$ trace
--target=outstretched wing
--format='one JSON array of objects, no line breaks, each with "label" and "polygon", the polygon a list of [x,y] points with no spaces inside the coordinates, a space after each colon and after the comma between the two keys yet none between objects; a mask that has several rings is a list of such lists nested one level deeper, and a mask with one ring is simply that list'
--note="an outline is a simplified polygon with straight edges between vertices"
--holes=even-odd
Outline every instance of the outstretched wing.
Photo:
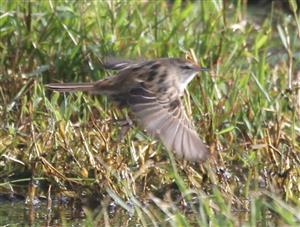
[{"label": "outstretched wing", "polygon": [[141,122],[141,123],[150,134],[157,136],[161,139],[166,148],[173,151],[177,156],[182,157],[190,161],[203,161],[207,159],[209,154],[205,144],[200,139],[192,124],[187,117],[183,106],[179,96],[172,92],[172,95],[165,93],[159,96],[150,90],[143,86],[131,90],[129,95],[128,102],[131,109]]}]

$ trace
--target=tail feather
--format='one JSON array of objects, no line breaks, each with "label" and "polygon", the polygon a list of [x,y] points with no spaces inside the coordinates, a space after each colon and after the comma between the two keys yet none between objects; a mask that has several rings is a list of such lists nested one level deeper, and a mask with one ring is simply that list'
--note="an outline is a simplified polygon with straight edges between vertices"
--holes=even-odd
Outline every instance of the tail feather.
[{"label": "tail feather", "polygon": [[92,92],[94,91],[94,83],[68,83],[64,84],[56,83],[49,83],[51,84],[47,84],[46,87],[51,90],[54,90],[60,92],[73,92],[77,91]]}]

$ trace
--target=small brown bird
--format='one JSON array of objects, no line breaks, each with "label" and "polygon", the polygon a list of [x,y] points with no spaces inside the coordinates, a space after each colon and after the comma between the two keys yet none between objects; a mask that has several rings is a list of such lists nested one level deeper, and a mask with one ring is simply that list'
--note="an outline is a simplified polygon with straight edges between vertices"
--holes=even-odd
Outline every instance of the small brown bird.
[{"label": "small brown bird", "polygon": [[131,110],[142,125],[151,135],[159,137],[167,149],[172,151],[178,156],[190,161],[203,161],[207,159],[209,154],[205,144],[200,140],[191,121],[187,118],[181,99],[188,84],[199,71],[206,71],[207,69],[199,66],[189,61],[175,58],[164,58],[155,60],[139,62],[119,61],[109,61],[103,64],[104,68],[118,71],[117,75],[93,82],[74,84],[76,83],[59,84],[55,83],[46,85],[47,88],[57,91],[62,92],[83,91],[107,96],[122,107],[126,106]]}]

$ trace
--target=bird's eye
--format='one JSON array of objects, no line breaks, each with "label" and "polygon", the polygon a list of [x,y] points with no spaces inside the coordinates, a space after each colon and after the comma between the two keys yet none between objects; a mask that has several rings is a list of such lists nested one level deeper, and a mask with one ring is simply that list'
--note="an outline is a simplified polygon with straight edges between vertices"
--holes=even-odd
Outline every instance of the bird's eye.
[{"label": "bird's eye", "polygon": [[181,65],[180,68],[183,69],[188,70],[192,69],[192,67],[188,65]]}]

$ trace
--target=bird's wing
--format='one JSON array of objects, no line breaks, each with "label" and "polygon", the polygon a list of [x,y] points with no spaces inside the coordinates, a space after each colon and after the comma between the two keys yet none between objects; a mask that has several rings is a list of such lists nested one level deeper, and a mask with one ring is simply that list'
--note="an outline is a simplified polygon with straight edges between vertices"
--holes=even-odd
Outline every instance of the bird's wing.
[{"label": "bird's wing", "polygon": [[116,58],[109,57],[108,59],[108,57],[104,59],[102,65],[104,69],[113,70],[121,71],[123,70],[137,66],[145,62],[142,60],[135,61],[131,60],[124,60]]},{"label": "bird's wing", "polygon": [[145,86],[140,86],[140,87],[132,89],[129,94],[128,102],[131,109],[141,123],[150,134],[157,136],[161,139],[166,148],[173,151],[177,156],[182,157],[190,161],[203,161],[207,159],[209,154],[205,144],[200,139],[191,122],[187,117],[182,103],[179,96],[173,93],[168,98],[168,93],[164,93],[159,96],[157,92],[151,92],[151,90],[144,87]]},{"label": "bird's wing", "polygon": [[123,70],[131,66],[133,63],[129,61],[118,60],[114,59],[109,59],[111,60],[105,60],[102,64],[102,65],[105,69],[114,70]]}]

